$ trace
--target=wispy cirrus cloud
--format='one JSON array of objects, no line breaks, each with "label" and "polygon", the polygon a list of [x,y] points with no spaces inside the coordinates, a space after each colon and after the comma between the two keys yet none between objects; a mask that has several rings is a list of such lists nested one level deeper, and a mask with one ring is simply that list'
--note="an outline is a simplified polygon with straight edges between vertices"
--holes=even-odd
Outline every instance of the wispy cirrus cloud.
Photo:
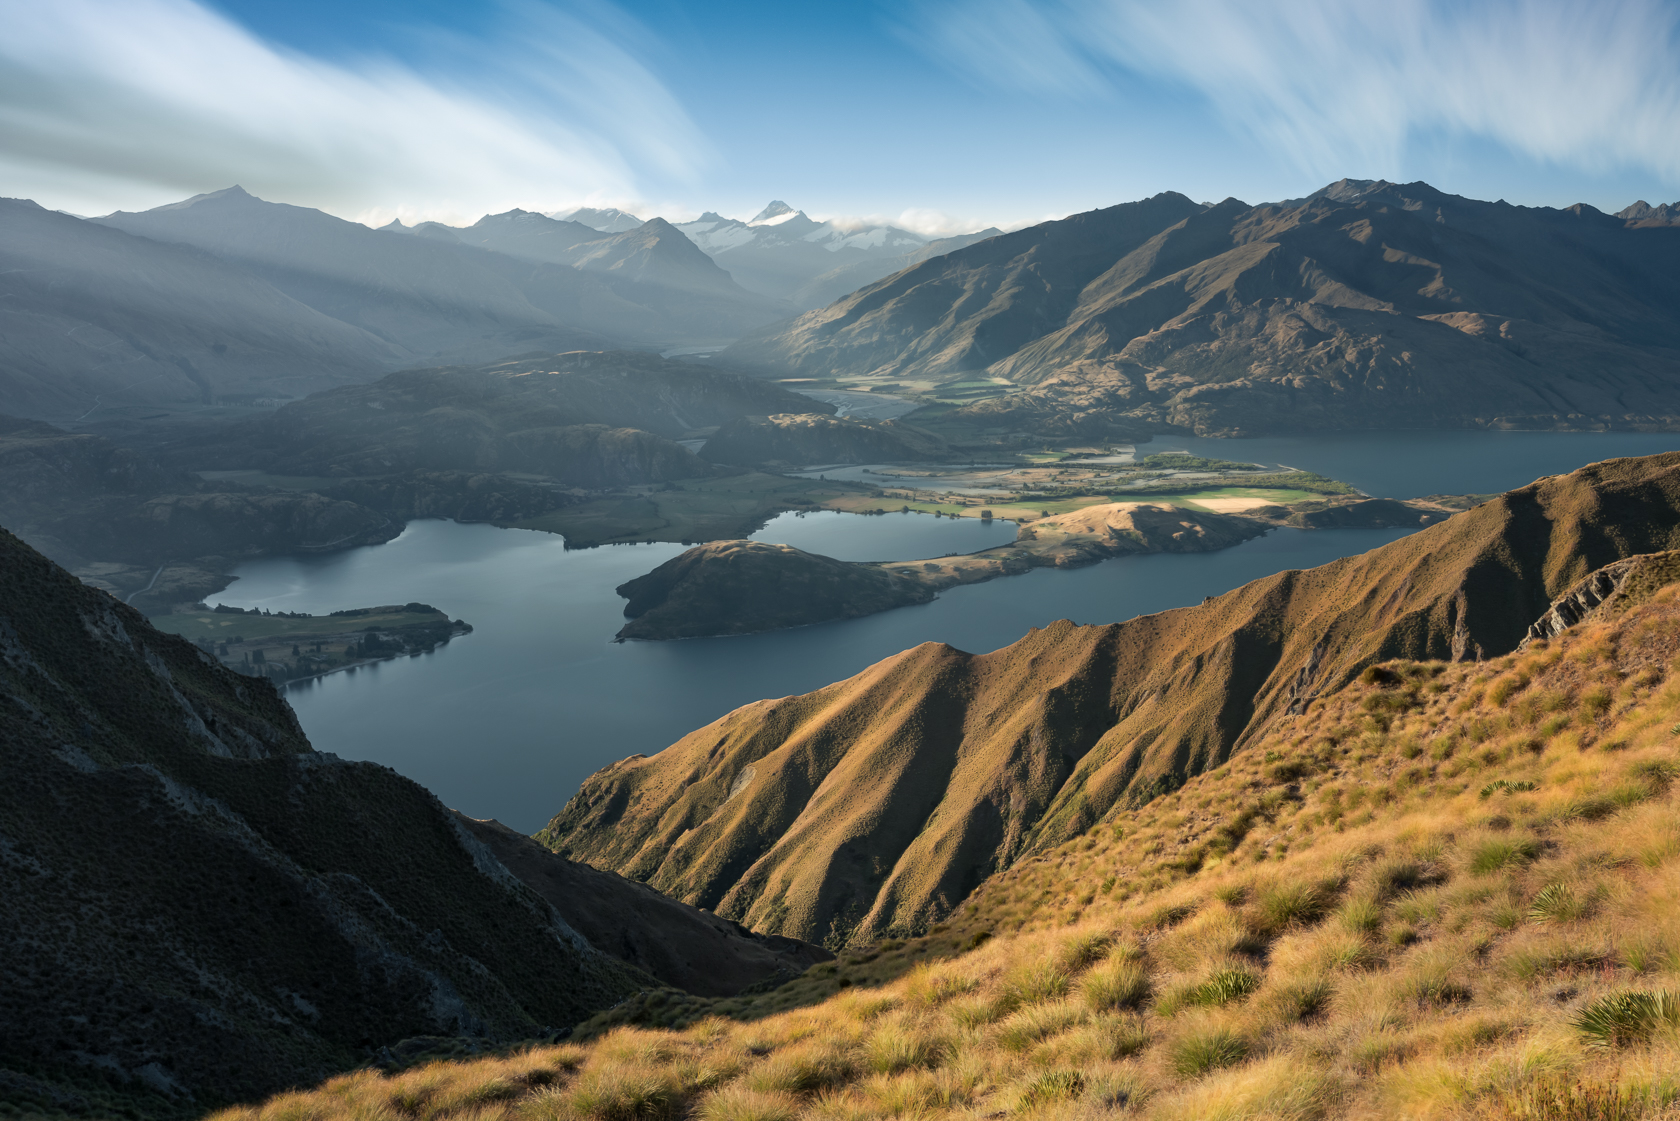
[{"label": "wispy cirrus cloud", "polygon": [[1087,95],[1116,67],[1197,90],[1234,125],[1275,146],[1301,167],[1322,174],[1395,174],[1410,140],[1437,133],[1482,137],[1530,158],[1599,171],[1615,166],[1641,168],[1680,182],[1680,6],[1655,0],[1493,0],[1472,4],[1407,0],[929,0],[906,26],[909,37],[933,55],[982,79],[1046,93]]},{"label": "wispy cirrus cloud", "polygon": [[437,34],[427,43],[425,70],[384,57],[330,62],[276,47],[195,0],[0,0],[0,193],[38,195],[44,204],[89,213],[155,203],[238,182],[256,194],[315,205],[346,216],[462,219],[515,205],[552,208],[599,194],[634,197],[643,171],[681,180],[709,161],[708,145],[673,96],[624,44],[638,29],[616,9],[600,6],[568,10],[529,1],[506,4],[494,38],[469,41]]}]

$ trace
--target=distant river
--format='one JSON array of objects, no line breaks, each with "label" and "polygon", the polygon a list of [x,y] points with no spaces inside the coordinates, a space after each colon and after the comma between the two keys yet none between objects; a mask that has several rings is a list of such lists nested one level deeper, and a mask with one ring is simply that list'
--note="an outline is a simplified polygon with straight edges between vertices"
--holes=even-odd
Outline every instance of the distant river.
[{"label": "distant river", "polygon": [[[593,770],[632,753],[652,753],[745,702],[817,689],[922,641],[939,640],[976,653],[995,649],[1059,618],[1097,624],[1194,603],[1262,576],[1360,553],[1405,535],[1402,530],[1278,531],[1221,553],[1121,558],[1076,571],[1046,570],[949,590],[933,602],[862,619],[752,636],[659,643],[612,643],[623,607],[613,588],[683,551],[680,545],[638,545],[571,551],[553,534],[424,520],[388,543],[323,557],[272,558],[246,564],[218,603],[313,612],[421,600],[472,623],[477,630],[430,655],[385,663],[293,689],[289,696],[312,741],[322,750],[387,764],[429,787],[454,808],[531,832],[541,827]],[[1310,442],[1158,440],[1147,447],[1287,463],[1346,479],[1377,495],[1494,491],[1606,457],[1680,448],[1675,436],[1457,433]],[[911,515],[864,516],[826,513],[779,517],[756,537],[858,559],[889,559],[977,549],[1009,539],[1014,527]]]}]

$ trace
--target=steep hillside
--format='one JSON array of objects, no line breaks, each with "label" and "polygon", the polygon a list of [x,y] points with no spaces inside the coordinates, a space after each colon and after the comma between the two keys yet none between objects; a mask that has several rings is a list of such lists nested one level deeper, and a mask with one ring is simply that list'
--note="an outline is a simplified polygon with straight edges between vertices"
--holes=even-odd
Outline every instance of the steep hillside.
[{"label": "steep hillside", "polygon": [[522,834],[494,820],[483,821],[460,817],[462,824],[489,848],[506,868],[554,906],[563,919],[593,945],[641,969],[664,984],[699,996],[735,996],[744,990],[770,987],[803,973],[808,967],[834,958],[820,947],[794,939],[754,934],[738,924],[664,896],[642,884],[557,856]]},{"label": "steep hillside", "polygon": [[1447,195],[1421,183],[1342,182],[1299,203],[1252,207],[1233,199],[1203,208],[1174,193],[1017,231],[916,266],[796,320],[742,340],[725,353],[729,361],[776,370],[944,379],[980,372],[1087,403],[1094,395],[1114,417],[1214,434],[1384,427],[1665,427],[1680,418],[1680,239],[1656,222],[1613,217],[1583,206],[1562,210],[1517,207]]},{"label": "steep hillside", "polygon": [[214,433],[210,443],[184,443],[170,450],[174,460],[198,467],[262,468],[274,474],[312,476],[377,475],[410,470],[516,471],[548,476],[572,486],[600,487],[705,475],[710,469],[672,439],[744,414],[824,407],[758,379],[672,362],[645,353],[617,351],[535,354],[478,367],[450,367],[399,372],[368,385],[317,395],[288,405],[263,418]]},{"label": "steep hillside", "polygon": [[375,335],[306,306],[251,273],[194,248],[156,242],[43,209],[29,200],[0,199],[0,399],[11,414],[62,422],[127,406],[176,407],[290,397],[370,378],[401,360],[403,351]]},{"label": "steep hillside", "polygon": [[1680,834],[1675,829],[1680,693],[1673,680],[1680,621],[1676,556],[1644,560],[1619,596],[1572,630],[1490,663],[1386,662],[1272,727],[1248,752],[1137,810],[1118,809],[1093,829],[990,881],[949,921],[916,940],[875,942],[764,996],[712,1002],[649,993],[586,1025],[583,1044],[523,1049],[491,1060],[344,1076],[317,1090],[218,1115],[216,1121],[360,1118],[398,1100],[420,1121],[563,1116],[592,1121],[685,1114],[706,1118],[1120,1116],[1176,1121],[1249,1118],[1458,1119],[1465,1121],[1630,1121],[1669,1118],[1680,1096],[1679,971],[1671,913],[1680,889]]},{"label": "steep hillside", "polygon": [[431,794],[385,768],[314,753],[274,687],[220,667],[183,639],[153,630],[138,613],[83,585],[11,536],[0,532],[0,867],[0,1083],[6,1098],[108,1117],[123,1108],[180,1113],[322,1077],[366,1060],[374,1048],[419,1034],[517,1040],[563,1028],[646,984],[643,975],[594,949],[463,830]]},{"label": "steep hillside", "polygon": [[987,876],[1083,831],[1119,806],[1142,803],[1249,747],[1277,720],[1341,686],[1374,662],[1397,657],[1473,660],[1512,651],[1558,594],[1588,572],[1624,557],[1680,547],[1680,454],[1604,462],[1509,493],[1370,553],[1313,569],[1278,573],[1196,606],[1099,627],[1057,623],[995,653],[978,656],[926,643],[815,693],[745,706],[650,758],[628,759],[593,776],[540,836],[550,846],[762,929],[835,944],[921,928],[949,913]]}]

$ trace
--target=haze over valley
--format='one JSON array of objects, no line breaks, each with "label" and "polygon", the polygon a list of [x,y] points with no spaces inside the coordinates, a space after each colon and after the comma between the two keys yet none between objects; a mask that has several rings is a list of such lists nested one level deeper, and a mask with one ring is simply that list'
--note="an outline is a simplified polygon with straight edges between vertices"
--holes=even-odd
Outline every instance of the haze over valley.
[{"label": "haze over valley", "polygon": [[1680,8],[1672,4],[1407,6],[925,2],[907,6],[334,5],[84,3],[9,7],[0,49],[0,1074],[0,1117],[248,1121],[832,1121],[863,1118],[1652,1119],[1680,1109],[1680,841],[1680,200]]}]

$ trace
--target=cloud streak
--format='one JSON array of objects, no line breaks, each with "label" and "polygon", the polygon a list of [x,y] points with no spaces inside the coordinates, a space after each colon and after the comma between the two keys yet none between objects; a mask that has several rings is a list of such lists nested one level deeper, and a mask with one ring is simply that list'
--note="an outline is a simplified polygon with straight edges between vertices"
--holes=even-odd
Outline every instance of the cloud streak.
[{"label": "cloud streak", "polygon": [[[1484,138],[1533,159],[1598,171],[1634,166],[1680,182],[1680,9],[1654,0],[1584,3],[1579,0],[1496,0],[1474,4],[1401,0],[1038,0],[1029,6],[1038,32],[1018,36],[1007,29],[1024,23],[1028,0],[958,0],[924,6],[914,25],[914,39],[930,52],[977,75],[1023,89],[1078,95],[1090,93],[1092,75],[1119,68],[1180,84],[1203,95],[1226,119],[1318,175],[1399,173],[1409,141],[1439,133]],[[1011,9],[997,34],[976,30],[1001,9]]]},{"label": "cloud streak", "polygon": [[0,0],[0,183],[52,206],[84,212],[148,205],[237,182],[259,195],[315,205],[343,215],[466,218],[515,205],[554,208],[599,192],[633,196],[641,170],[681,180],[710,159],[707,145],[681,107],[652,73],[619,43],[636,28],[608,7],[569,12],[536,3],[509,4],[498,40],[480,43],[433,37],[427,74],[385,58],[330,63],[277,48],[194,0]]}]

